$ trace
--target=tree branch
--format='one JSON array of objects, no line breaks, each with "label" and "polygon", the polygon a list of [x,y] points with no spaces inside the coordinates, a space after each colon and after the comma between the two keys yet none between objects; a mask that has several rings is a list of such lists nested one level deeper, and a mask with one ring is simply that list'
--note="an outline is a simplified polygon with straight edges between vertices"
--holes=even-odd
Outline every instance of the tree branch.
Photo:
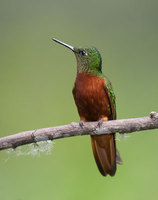
[{"label": "tree branch", "polygon": [[158,113],[154,112],[150,112],[150,117],[135,118],[129,119],[114,120],[103,122],[102,127],[98,129],[98,122],[85,122],[82,128],[78,123],[73,122],[67,125],[62,126],[45,128],[22,132],[12,135],[0,138],[0,150],[2,150],[10,148],[15,148],[22,145],[39,142],[42,141],[51,140],[68,137],[83,135],[89,135],[112,134],[116,132],[121,133],[119,134],[126,133],[130,133],[132,132],[145,130],[154,129],[158,128]]}]

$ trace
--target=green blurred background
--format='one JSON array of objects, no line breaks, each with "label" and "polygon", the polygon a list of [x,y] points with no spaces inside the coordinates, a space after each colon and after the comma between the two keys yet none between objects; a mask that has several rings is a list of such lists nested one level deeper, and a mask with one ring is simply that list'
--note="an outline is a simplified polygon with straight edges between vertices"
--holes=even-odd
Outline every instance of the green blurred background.
[{"label": "green blurred background", "polygon": [[[6,0],[0,0],[0,128],[1,137],[22,131],[45,127],[61,125],[80,120],[72,96],[72,89],[76,74],[76,61],[72,52],[65,48],[55,43],[50,39],[54,37],[73,46],[91,45],[96,46],[101,52],[103,63],[103,72],[111,79],[117,99],[117,115],[119,119],[126,118],[146,116],[152,111],[158,111],[158,93],[157,89],[158,67],[158,1],[154,0],[91,0],[86,1],[62,0],[44,0],[16,0],[12,1]],[[7,200],[41,200],[45,199],[66,200],[96,199],[101,200],[105,199],[112,200],[134,200],[158,199],[158,129],[139,133],[133,133],[127,138],[117,142],[124,164],[118,167],[115,177],[102,177],[97,170],[92,153],[89,136],[61,139],[56,141],[51,155],[27,156],[8,155],[5,151],[0,152],[0,199]]]}]

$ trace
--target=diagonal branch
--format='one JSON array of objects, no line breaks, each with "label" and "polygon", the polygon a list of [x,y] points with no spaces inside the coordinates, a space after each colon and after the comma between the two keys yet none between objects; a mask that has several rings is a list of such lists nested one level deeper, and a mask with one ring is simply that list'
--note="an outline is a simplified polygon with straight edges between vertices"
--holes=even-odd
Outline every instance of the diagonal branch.
[{"label": "diagonal branch", "polygon": [[98,129],[98,122],[85,122],[82,128],[78,123],[73,122],[67,125],[62,126],[45,128],[22,132],[12,135],[0,138],[0,150],[11,148],[15,148],[22,145],[39,142],[42,141],[51,140],[68,137],[83,135],[89,135],[112,134],[116,132],[120,133],[130,133],[132,132],[145,130],[154,129],[158,128],[158,113],[154,112],[150,112],[150,117],[135,118],[129,119],[114,120],[103,122],[102,127]]}]

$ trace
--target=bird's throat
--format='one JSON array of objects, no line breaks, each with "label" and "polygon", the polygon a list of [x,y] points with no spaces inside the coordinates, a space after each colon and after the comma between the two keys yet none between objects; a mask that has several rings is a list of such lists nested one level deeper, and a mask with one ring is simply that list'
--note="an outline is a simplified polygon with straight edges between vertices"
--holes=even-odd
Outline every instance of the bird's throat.
[{"label": "bird's throat", "polygon": [[104,78],[103,74],[99,71],[95,69],[93,69],[87,65],[79,65],[78,63],[77,68],[77,74],[86,74],[92,76],[98,76],[100,78]]}]

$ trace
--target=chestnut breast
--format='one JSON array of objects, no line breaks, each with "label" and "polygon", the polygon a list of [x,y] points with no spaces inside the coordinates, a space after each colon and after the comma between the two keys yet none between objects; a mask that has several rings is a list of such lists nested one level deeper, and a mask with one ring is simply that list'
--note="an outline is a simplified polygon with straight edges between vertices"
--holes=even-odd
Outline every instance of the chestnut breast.
[{"label": "chestnut breast", "polygon": [[111,113],[110,113],[108,97],[106,96],[105,89],[106,81],[104,78],[102,79],[96,76],[94,76],[87,74],[78,74],[76,78],[75,85],[74,84],[73,94],[80,118],[84,118],[87,121],[96,121],[104,117],[109,117]]}]

